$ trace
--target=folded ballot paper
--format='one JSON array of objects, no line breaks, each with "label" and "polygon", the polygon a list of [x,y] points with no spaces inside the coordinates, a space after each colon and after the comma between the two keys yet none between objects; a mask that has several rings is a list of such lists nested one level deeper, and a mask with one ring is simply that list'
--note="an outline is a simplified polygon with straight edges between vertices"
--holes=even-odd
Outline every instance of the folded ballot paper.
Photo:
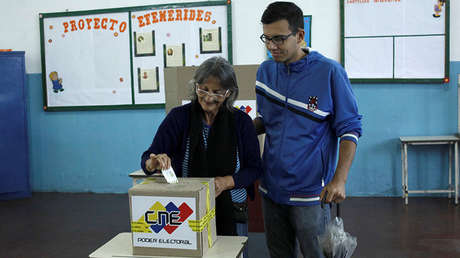
[{"label": "folded ballot paper", "polygon": [[167,182],[171,184],[174,183],[178,183],[178,180],[175,174],[175,172],[171,165],[170,169],[162,170],[162,173]]}]

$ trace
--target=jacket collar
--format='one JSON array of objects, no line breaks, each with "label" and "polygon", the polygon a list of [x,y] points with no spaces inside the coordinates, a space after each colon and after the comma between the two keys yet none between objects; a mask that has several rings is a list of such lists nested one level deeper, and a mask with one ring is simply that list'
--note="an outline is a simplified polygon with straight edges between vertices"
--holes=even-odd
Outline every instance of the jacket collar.
[{"label": "jacket collar", "polygon": [[308,48],[302,48],[302,49],[306,54],[304,57],[299,60],[298,61],[287,64],[287,65],[283,63],[278,63],[279,68],[286,72],[296,72],[302,71],[307,64],[312,60],[310,60],[311,55],[313,52]]}]

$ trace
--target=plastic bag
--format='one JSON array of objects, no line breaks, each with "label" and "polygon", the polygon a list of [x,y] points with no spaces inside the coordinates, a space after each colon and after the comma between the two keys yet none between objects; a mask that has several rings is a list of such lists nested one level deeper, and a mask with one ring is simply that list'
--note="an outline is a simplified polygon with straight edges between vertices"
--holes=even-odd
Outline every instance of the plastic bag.
[{"label": "plastic bag", "polygon": [[353,253],[357,245],[357,238],[344,231],[343,221],[340,217],[336,217],[329,222],[324,233],[318,237],[319,244],[322,249],[325,256],[328,257],[336,257],[349,258]]}]

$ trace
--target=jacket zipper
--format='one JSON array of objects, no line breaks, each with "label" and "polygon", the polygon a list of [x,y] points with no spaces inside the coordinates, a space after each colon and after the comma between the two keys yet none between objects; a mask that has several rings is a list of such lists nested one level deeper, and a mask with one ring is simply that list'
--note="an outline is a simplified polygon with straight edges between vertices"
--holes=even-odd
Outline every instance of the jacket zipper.
[{"label": "jacket zipper", "polygon": [[287,105],[288,96],[289,91],[290,73],[290,69],[289,65],[285,65],[287,66],[287,74],[286,87],[284,104],[283,115],[283,129],[281,139],[281,148],[279,152],[279,158],[281,161],[281,153],[283,153],[284,147],[284,143],[286,127],[286,119],[288,110]]}]

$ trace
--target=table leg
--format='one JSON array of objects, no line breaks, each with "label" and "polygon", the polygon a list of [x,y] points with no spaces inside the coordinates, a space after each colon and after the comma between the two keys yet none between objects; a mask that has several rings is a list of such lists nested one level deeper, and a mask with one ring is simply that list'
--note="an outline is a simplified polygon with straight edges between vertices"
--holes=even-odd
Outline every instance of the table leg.
[{"label": "table leg", "polygon": [[401,143],[401,175],[402,193],[402,198],[405,198],[405,166],[404,159],[405,161],[404,150],[404,143]]},{"label": "table leg", "polygon": [[458,149],[458,141],[456,141],[454,146],[455,146],[454,154],[455,156],[455,183],[454,181],[455,187],[455,203],[457,206],[458,202],[458,186],[459,174],[459,170]]},{"label": "table leg", "polygon": [[405,187],[404,191],[405,197],[405,204],[408,205],[408,155],[407,148],[408,150],[407,144],[404,144],[404,157],[405,157],[404,161],[404,165]]},{"label": "table leg", "polygon": [[[450,144],[448,145],[449,151],[449,167],[448,174],[449,172],[448,178],[449,182],[448,186],[448,190],[453,190],[452,183],[451,185],[452,179],[452,144]],[[451,192],[448,193],[448,197],[450,200],[451,196]],[[455,143],[454,144],[455,146]]]}]

